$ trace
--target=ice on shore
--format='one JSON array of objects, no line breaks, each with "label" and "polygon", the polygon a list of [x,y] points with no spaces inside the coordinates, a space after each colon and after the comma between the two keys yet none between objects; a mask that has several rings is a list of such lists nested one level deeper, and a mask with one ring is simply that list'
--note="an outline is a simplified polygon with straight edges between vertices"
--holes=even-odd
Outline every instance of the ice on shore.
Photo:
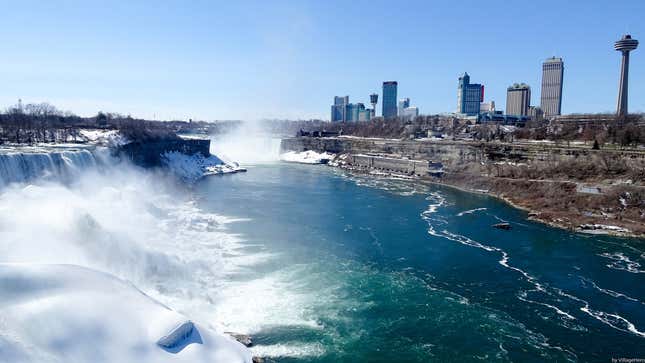
[{"label": "ice on shore", "polygon": [[251,352],[241,344],[229,337],[220,334],[188,319],[151,298],[131,285],[109,274],[74,265],[30,264],[3,264],[0,269],[0,361],[7,362],[218,362],[226,363],[251,362]]},{"label": "ice on shore", "polygon": [[167,152],[162,155],[162,161],[169,169],[173,173],[182,179],[188,181],[194,181],[208,175],[214,175],[234,173],[246,170],[234,162],[226,163],[216,156],[212,155],[206,157],[199,153],[191,155],[172,151],[174,152]]},{"label": "ice on shore", "polygon": [[282,161],[299,163],[310,164],[324,164],[328,162],[333,159],[335,155],[331,153],[324,152],[320,153],[310,150],[301,152],[291,151],[281,154],[280,157]]},{"label": "ice on shore", "polygon": [[604,234],[610,232],[620,234],[630,233],[630,230],[622,227],[612,225],[596,224],[581,224],[578,228],[581,232],[591,234]]}]

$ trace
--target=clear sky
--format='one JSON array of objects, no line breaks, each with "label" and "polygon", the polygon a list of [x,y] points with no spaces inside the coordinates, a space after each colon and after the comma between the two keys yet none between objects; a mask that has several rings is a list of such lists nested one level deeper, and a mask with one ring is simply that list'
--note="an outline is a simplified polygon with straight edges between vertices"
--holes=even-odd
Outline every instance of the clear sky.
[{"label": "clear sky", "polygon": [[350,101],[368,103],[371,91],[381,93],[382,80],[398,80],[400,97],[409,97],[423,114],[455,111],[457,77],[467,70],[472,82],[486,84],[486,100],[495,99],[498,110],[505,106],[506,87],[515,82],[527,82],[532,88],[532,104],[539,104],[541,61],[553,55],[563,57],[565,63],[563,113],[615,111],[620,57],[612,45],[626,31],[641,41],[641,47],[632,53],[630,73],[630,111],[645,111],[645,0],[589,1],[548,0],[536,1],[481,0],[477,1],[272,1],[1,1],[2,17],[0,24],[0,107],[18,102],[47,102],[82,115],[91,115],[101,110],[149,118],[199,119],[328,118],[333,95],[350,95]]}]

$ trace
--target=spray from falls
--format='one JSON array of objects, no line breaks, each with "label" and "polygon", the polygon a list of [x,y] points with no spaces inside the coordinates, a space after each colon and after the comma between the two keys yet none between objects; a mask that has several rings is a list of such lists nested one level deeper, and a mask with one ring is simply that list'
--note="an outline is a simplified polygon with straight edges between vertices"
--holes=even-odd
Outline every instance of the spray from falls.
[{"label": "spray from falls", "polygon": [[270,163],[279,161],[280,139],[274,136],[259,122],[248,121],[241,123],[241,125],[233,130],[225,134],[212,136],[211,141],[211,152],[226,162],[230,162],[234,161],[244,165]]}]

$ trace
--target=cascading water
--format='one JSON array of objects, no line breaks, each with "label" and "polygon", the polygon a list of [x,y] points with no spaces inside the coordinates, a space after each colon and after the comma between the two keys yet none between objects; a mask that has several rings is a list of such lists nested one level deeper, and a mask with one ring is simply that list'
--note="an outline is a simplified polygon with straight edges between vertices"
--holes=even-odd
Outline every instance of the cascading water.
[{"label": "cascading water", "polygon": [[66,149],[54,148],[50,149],[40,148],[25,148],[23,149],[7,151],[0,150],[0,188],[12,183],[19,183],[42,179],[59,181],[66,183],[71,181],[83,171],[97,166],[97,161],[95,156],[90,150],[74,148]]},{"label": "cascading water", "polygon": [[229,163],[234,161],[244,165],[261,164],[271,163],[279,161],[280,145],[280,139],[271,136],[269,131],[264,128],[260,123],[251,121],[242,123],[239,127],[225,134],[212,136],[211,139],[211,153],[216,155],[221,159]]}]

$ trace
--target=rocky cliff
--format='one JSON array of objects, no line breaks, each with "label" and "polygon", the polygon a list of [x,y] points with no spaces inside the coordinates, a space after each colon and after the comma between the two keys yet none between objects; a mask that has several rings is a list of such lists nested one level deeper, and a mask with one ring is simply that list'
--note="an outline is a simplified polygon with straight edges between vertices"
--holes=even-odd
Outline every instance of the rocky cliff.
[{"label": "rocky cliff", "polygon": [[161,155],[168,152],[180,152],[189,155],[200,153],[205,157],[210,156],[210,140],[202,139],[170,139],[168,140],[159,140],[140,142],[132,142],[121,146],[116,149],[115,153],[126,157],[137,165],[145,167],[161,166]]},{"label": "rocky cliff", "polygon": [[428,161],[441,164],[443,168],[442,176],[426,175],[422,179],[475,191],[482,191],[502,198],[518,207],[529,210],[534,218],[558,226],[573,229],[581,229],[581,225],[589,224],[602,225],[606,224],[618,226],[630,231],[629,235],[645,235],[645,151],[611,149],[594,151],[590,146],[580,145],[568,146],[527,141],[514,143],[454,141],[448,140],[404,140],[343,137],[329,138],[297,137],[282,140],[281,148],[286,151],[298,151],[311,150],[345,155],[374,154]]}]

